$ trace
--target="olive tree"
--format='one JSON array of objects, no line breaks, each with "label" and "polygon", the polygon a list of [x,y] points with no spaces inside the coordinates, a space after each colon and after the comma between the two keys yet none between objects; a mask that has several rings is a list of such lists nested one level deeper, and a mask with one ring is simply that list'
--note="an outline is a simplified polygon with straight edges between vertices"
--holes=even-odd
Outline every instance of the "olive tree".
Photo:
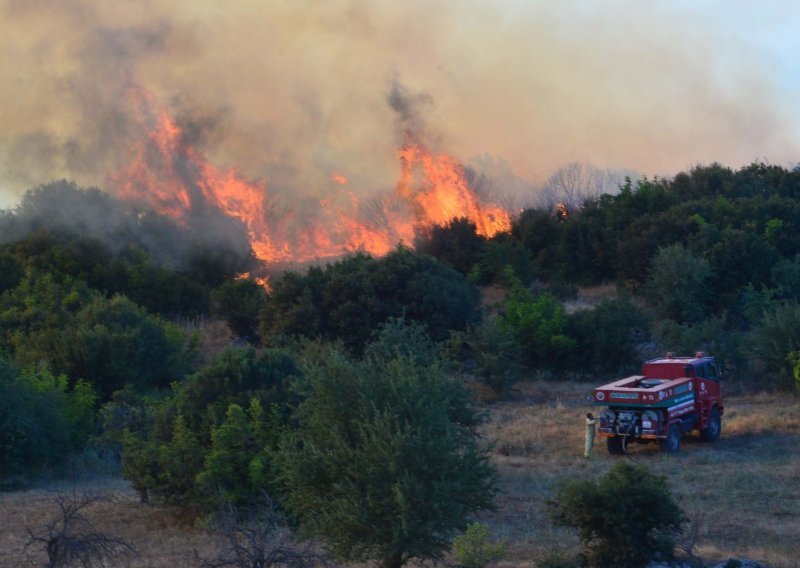
[{"label": "olive tree", "polygon": [[286,489],[285,506],[299,519],[307,534],[321,537],[339,559],[356,561],[377,560],[384,568],[398,568],[411,559],[438,559],[448,549],[452,535],[466,527],[472,513],[492,507],[495,473],[488,459],[488,450],[480,444],[477,428],[482,420],[462,386],[451,379],[436,365],[418,364],[416,358],[402,355],[388,356],[377,353],[357,363],[333,349],[307,365],[304,381],[297,386],[305,396],[296,413],[297,427],[286,436],[278,456]]}]

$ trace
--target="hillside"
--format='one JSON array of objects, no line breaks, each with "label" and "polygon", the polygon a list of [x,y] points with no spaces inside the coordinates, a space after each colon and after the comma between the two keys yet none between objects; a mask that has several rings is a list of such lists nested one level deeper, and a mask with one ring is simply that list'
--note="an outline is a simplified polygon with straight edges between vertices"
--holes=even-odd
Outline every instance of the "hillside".
[{"label": "hillside", "polygon": [[[739,556],[760,560],[778,568],[793,568],[800,553],[796,535],[800,533],[800,486],[796,481],[800,472],[800,399],[778,394],[734,394],[728,397],[722,439],[714,445],[703,444],[694,436],[687,437],[679,455],[665,456],[652,446],[635,446],[627,458],[611,458],[602,446],[596,446],[594,456],[588,461],[582,457],[586,383],[522,383],[512,399],[492,405],[485,435],[495,445],[493,457],[500,474],[497,511],[480,519],[509,544],[504,566],[531,566],[553,552],[565,555],[577,547],[577,540],[570,533],[554,528],[547,517],[545,504],[560,481],[598,477],[618,459],[630,459],[665,477],[690,520],[697,526],[693,553],[708,562]],[[82,481],[77,487],[113,496],[115,503],[97,504],[86,514],[102,531],[128,541],[141,554],[130,565],[158,567],[196,565],[195,551],[206,557],[213,553],[214,541],[206,531],[186,524],[175,510],[140,504],[134,492],[121,480]],[[26,528],[38,529],[56,510],[48,490],[40,490],[0,494],[0,565],[6,566],[20,558],[20,551],[27,537]]]}]

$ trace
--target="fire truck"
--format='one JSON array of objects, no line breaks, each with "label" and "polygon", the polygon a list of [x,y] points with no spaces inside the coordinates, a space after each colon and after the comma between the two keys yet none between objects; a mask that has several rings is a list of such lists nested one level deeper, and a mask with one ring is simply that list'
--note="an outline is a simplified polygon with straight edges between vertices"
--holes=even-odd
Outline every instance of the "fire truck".
[{"label": "fire truck", "polygon": [[592,405],[606,407],[600,415],[598,435],[606,439],[608,450],[611,454],[625,454],[630,442],[645,443],[658,443],[663,452],[674,453],[679,451],[683,435],[697,429],[704,441],[715,441],[720,437],[722,426],[721,418],[724,412],[720,370],[714,357],[699,352],[693,357],[678,357],[669,352],[666,357],[653,359],[644,363],[641,375],[635,375],[612,382],[594,389],[592,395]]}]

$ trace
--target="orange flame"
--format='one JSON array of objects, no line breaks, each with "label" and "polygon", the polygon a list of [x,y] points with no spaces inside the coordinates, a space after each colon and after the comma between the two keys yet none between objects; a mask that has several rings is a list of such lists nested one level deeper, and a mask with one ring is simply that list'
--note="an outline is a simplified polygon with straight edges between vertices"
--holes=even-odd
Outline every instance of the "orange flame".
[{"label": "orange flame", "polygon": [[372,207],[374,219],[365,222],[365,209],[353,192],[344,190],[348,178],[336,171],[330,179],[343,188],[320,201],[318,210],[299,219],[293,211],[273,220],[268,212],[273,204],[266,183],[246,179],[235,168],[221,171],[190,144],[179,124],[163,110],[153,111],[157,107],[148,93],[136,89],[133,94],[139,117],[149,132],[133,150],[131,163],[108,176],[108,182],[122,198],[146,203],[158,212],[188,224],[192,211],[211,205],[225,214],[242,222],[247,231],[255,257],[267,263],[282,262],[302,262],[339,256],[359,250],[378,256],[388,254],[399,241],[412,242],[416,233],[461,217],[466,217],[475,223],[479,234],[489,237],[510,229],[510,215],[498,205],[482,204],[467,182],[463,166],[450,156],[432,154],[422,145],[407,145],[399,151],[401,171],[394,198],[388,196]]},{"label": "orange flame", "polygon": [[555,206],[557,216],[560,221],[564,221],[568,219],[569,215],[569,211],[565,203],[561,202],[557,202]]},{"label": "orange flame", "polygon": [[267,293],[271,292],[272,289],[269,283],[268,277],[251,275],[251,272],[244,272],[237,275],[236,276],[237,279],[250,279],[263,288],[264,288]]},{"label": "orange flame", "polygon": [[[475,193],[468,185],[463,166],[451,157],[443,154],[433,155],[420,145],[408,145],[399,151],[402,168],[401,178],[398,184],[398,194],[412,203],[419,225],[426,227],[437,225],[441,226],[456,218],[466,217],[476,225],[478,234],[489,237],[501,232],[510,230],[511,221],[509,213],[501,207],[481,204]],[[413,191],[414,175],[417,163],[421,168],[423,174],[422,191]]]}]

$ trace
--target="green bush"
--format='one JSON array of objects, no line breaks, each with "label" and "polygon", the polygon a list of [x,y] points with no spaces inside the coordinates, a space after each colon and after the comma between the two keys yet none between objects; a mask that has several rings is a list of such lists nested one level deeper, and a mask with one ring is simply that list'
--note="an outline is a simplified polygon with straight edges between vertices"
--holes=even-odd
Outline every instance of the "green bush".
[{"label": "green bush", "polygon": [[62,275],[30,269],[17,287],[0,296],[0,331],[2,335],[2,345],[18,365],[23,366],[40,365],[43,361],[56,373],[65,374],[73,380],[79,377],[93,383],[102,400],[107,400],[114,391],[130,384],[142,387],[167,387],[172,380],[180,379],[187,371],[193,355],[193,346],[177,326],[150,314],[124,296],[106,297],[88,288],[85,283]]},{"label": "green bush", "polygon": [[258,317],[266,302],[267,294],[263,286],[252,280],[246,279],[239,279],[226,282],[210,293],[211,314],[223,318],[235,335],[246,338],[255,338],[258,326]]},{"label": "green bush", "polygon": [[669,319],[660,321],[654,328],[654,337],[660,346],[660,353],[672,351],[677,354],[691,355],[699,351],[712,354],[720,361],[725,363],[727,375],[731,378],[746,366],[747,355],[743,350],[742,345],[746,343],[743,333],[729,327],[729,320],[724,313],[717,316],[710,316],[699,322],[681,324]]},{"label": "green bush", "polygon": [[83,449],[91,433],[96,399],[94,391],[88,383],[78,380],[71,389],[64,375],[55,376],[46,369],[38,371],[29,369],[19,372],[4,359],[0,359],[0,480],[26,477],[59,465],[71,454],[79,452]]},{"label": "green bush", "polygon": [[800,302],[782,302],[765,311],[762,318],[755,326],[749,335],[749,348],[748,352],[756,368],[762,375],[770,377],[771,386],[790,389],[794,387],[794,365],[790,359],[790,354],[800,350]]},{"label": "green bush", "polygon": [[402,318],[424,325],[435,342],[445,340],[452,330],[463,330],[480,320],[479,292],[475,284],[453,269],[440,263],[433,258],[400,247],[383,258],[375,259],[363,254],[354,255],[322,268],[312,267],[305,275],[289,272],[276,282],[261,315],[259,332],[264,342],[271,343],[284,336],[341,342],[354,353],[361,354],[376,329],[390,318]]},{"label": "green bush", "polygon": [[507,395],[522,375],[524,368],[523,349],[513,332],[506,327],[498,325],[497,318],[486,319],[478,326],[466,332],[454,332],[444,346],[444,357],[456,364],[462,373],[473,375],[490,390],[491,397]]},{"label": "green bush", "polygon": [[617,299],[605,300],[591,310],[581,310],[568,316],[566,327],[567,334],[576,340],[578,357],[574,358],[574,365],[583,370],[593,373],[621,373],[637,367],[640,363],[637,346],[648,339],[650,334],[650,320],[638,306],[629,298],[624,296]]},{"label": "green bush", "polygon": [[308,364],[304,379],[298,386],[306,394],[296,413],[297,425],[283,440],[279,454],[279,469],[287,489],[286,505],[309,534],[322,537],[338,557],[345,560],[377,560],[386,568],[398,568],[411,559],[439,559],[449,547],[452,534],[466,526],[469,515],[491,506],[494,489],[494,472],[485,449],[478,443],[477,428],[482,420],[464,389],[437,366],[420,366],[411,358],[401,356],[390,360],[372,358],[359,363],[336,351],[329,351]]},{"label": "green bush", "polygon": [[500,328],[511,333],[523,349],[526,361],[531,367],[546,366],[556,366],[562,363],[576,347],[576,341],[565,334],[566,316],[563,306],[555,297],[547,294],[535,295],[522,285],[513,274],[506,274],[512,284],[511,289],[497,318],[497,323]]},{"label": "green bush", "polygon": [[479,523],[470,523],[467,527],[465,533],[454,538],[452,545],[454,559],[462,566],[466,568],[484,568],[493,562],[501,559],[505,554],[506,546],[505,542],[492,542],[489,527]]},{"label": "green bush", "polygon": [[243,505],[263,490],[271,491],[275,487],[272,454],[288,421],[290,409],[297,402],[288,391],[290,378],[300,373],[293,357],[281,350],[248,349],[228,351],[207,367],[174,385],[172,396],[151,406],[152,416],[142,412],[138,401],[122,398],[103,414],[114,417],[119,409],[129,420],[123,435],[123,475],[145,500],[153,497],[198,512],[211,512],[224,503]]},{"label": "green bush", "polygon": [[712,299],[712,283],[715,276],[711,264],[703,258],[697,256],[680,244],[661,248],[653,258],[647,280],[644,287],[645,296],[648,298],[660,317],[672,319],[681,323],[688,322],[696,322],[702,320],[708,312],[709,306]]},{"label": "green bush", "polygon": [[583,559],[588,566],[600,568],[615,566],[635,568],[644,565],[656,555],[671,559],[676,538],[680,532],[683,514],[668,489],[665,478],[650,473],[646,468],[618,461],[599,481],[574,481],[562,484],[550,504],[552,516],[556,524],[577,529],[583,545]]}]

